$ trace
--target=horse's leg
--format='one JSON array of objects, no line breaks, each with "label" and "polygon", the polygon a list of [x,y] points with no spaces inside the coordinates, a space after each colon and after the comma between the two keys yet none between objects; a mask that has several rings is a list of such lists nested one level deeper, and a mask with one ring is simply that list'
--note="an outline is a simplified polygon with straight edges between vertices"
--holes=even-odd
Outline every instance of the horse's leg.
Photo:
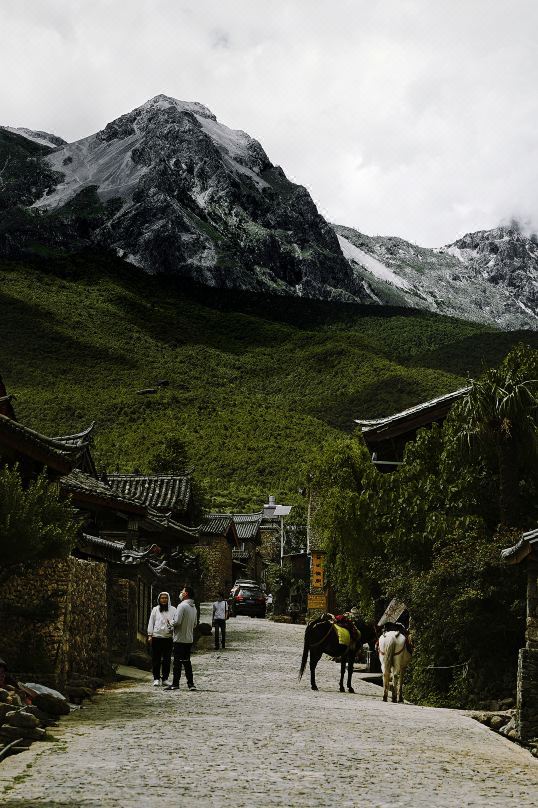
[{"label": "horse's leg", "polygon": [[315,673],[316,667],[320,659],[322,654],[317,651],[312,651],[312,648],[310,651],[310,663],[311,685],[311,689],[315,691],[319,690],[316,684]]},{"label": "horse's leg", "polygon": [[348,653],[348,669],[347,688],[349,693],[353,693],[355,692],[352,686],[352,679],[354,664],[355,653],[355,649],[350,649]]},{"label": "horse's leg", "polygon": [[390,683],[390,676],[391,674],[390,669],[386,664],[383,673],[383,701],[387,703]]},{"label": "horse's leg", "polygon": [[398,696],[398,702],[400,703],[404,703],[403,690],[403,681],[405,670],[406,669],[402,667],[400,673],[399,691]]},{"label": "horse's leg", "polygon": [[345,654],[343,657],[342,655],[340,666],[341,664],[340,672],[339,691],[341,692],[345,692],[345,689],[343,684],[345,671],[346,667],[346,659]]},{"label": "horse's leg", "polygon": [[392,701],[393,703],[397,703],[399,685],[400,683],[400,675],[399,671],[395,668],[393,674],[393,682]]}]

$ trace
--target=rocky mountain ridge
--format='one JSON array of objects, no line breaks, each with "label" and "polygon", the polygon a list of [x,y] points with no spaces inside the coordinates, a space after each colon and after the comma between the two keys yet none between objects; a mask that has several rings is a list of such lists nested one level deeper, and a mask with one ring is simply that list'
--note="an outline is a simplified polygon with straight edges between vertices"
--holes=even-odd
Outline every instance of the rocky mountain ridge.
[{"label": "rocky mountain ridge", "polygon": [[159,95],[106,125],[100,132],[70,144],[47,132],[0,126],[0,256],[12,257],[41,244],[46,249],[77,249],[89,246],[109,249],[150,273],[166,272],[205,285],[332,300],[413,307],[510,328],[538,328],[538,247],[536,237],[527,237],[514,225],[470,234],[440,249],[421,248],[397,237],[370,237],[350,227],[328,224],[318,211],[306,189],[289,181],[281,168],[272,164],[260,143],[244,132],[225,127],[206,106]]},{"label": "rocky mountain ridge", "polygon": [[202,104],[183,102],[161,95],[112,122],[96,134],[70,144],[61,145],[40,158],[52,180],[45,188],[38,183],[31,210],[61,219],[61,213],[85,210],[91,226],[87,236],[96,244],[115,250],[120,256],[150,272],[170,272],[213,286],[247,289],[338,300],[361,301],[365,299],[363,288],[341,253],[335,233],[319,213],[306,189],[290,182],[280,167],[272,165],[260,144],[244,132],[228,129]]},{"label": "rocky mountain ridge", "polygon": [[359,278],[363,281],[372,301],[376,303],[416,307],[477,322],[492,323],[504,329],[530,328],[538,330],[538,238],[523,234],[516,222],[508,226],[468,234],[451,244],[437,249],[423,248],[396,237],[371,237],[351,228],[334,225],[342,251]]}]

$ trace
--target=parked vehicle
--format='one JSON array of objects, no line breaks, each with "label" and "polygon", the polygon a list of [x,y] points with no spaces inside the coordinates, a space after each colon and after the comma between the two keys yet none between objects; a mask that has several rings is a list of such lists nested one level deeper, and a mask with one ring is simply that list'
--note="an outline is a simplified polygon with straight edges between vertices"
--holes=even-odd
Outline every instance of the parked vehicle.
[{"label": "parked vehicle", "polygon": [[256,585],[250,583],[241,585],[233,590],[229,600],[230,612],[231,616],[244,615],[249,615],[253,617],[266,617],[266,599],[264,594],[260,588]]},{"label": "parked vehicle", "polygon": [[240,587],[241,585],[250,586],[257,588],[260,588],[258,582],[252,579],[236,579],[236,580],[233,587],[234,589]]}]

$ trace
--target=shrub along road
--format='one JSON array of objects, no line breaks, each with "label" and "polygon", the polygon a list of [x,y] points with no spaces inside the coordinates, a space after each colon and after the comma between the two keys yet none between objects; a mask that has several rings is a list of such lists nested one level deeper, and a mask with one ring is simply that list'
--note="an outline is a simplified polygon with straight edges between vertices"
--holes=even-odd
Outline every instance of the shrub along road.
[{"label": "shrub along road", "polygon": [[58,743],[42,743],[0,765],[0,804],[4,806],[108,806],[113,807],[198,805],[205,806],[294,806],[415,806],[535,806],[538,801],[538,763],[530,754],[457,711],[382,703],[380,688],[356,680],[356,695],[337,693],[338,666],[324,658],[318,669],[319,693],[310,692],[307,678],[297,682],[304,628],[242,617],[229,621],[229,649],[196,654],[193,661],[198,692],[187,692],[184,680],[179,692],[164,692],[151,687],[150,677],[116,685],[82,710],[69,715],[56,732]]}]

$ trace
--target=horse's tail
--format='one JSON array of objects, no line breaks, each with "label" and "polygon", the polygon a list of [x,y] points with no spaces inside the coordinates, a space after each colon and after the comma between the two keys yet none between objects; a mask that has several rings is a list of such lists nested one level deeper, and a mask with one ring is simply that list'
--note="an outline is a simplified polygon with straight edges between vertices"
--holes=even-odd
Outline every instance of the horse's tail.
[{"label": "horse's tail", "polygon": [[391,634],[390,638],[389,638],[384,650],[384,667],[385,671],[390,671],[392,667],[396,649],[396,638],[398,635]]},{"label": "horse's tail", "polygon": [[309,651],[309,641],[310,625],[307,625],[305,632],[304,646],[301,664],[299,674],[299,681],[302,677],[307,663]]}]

